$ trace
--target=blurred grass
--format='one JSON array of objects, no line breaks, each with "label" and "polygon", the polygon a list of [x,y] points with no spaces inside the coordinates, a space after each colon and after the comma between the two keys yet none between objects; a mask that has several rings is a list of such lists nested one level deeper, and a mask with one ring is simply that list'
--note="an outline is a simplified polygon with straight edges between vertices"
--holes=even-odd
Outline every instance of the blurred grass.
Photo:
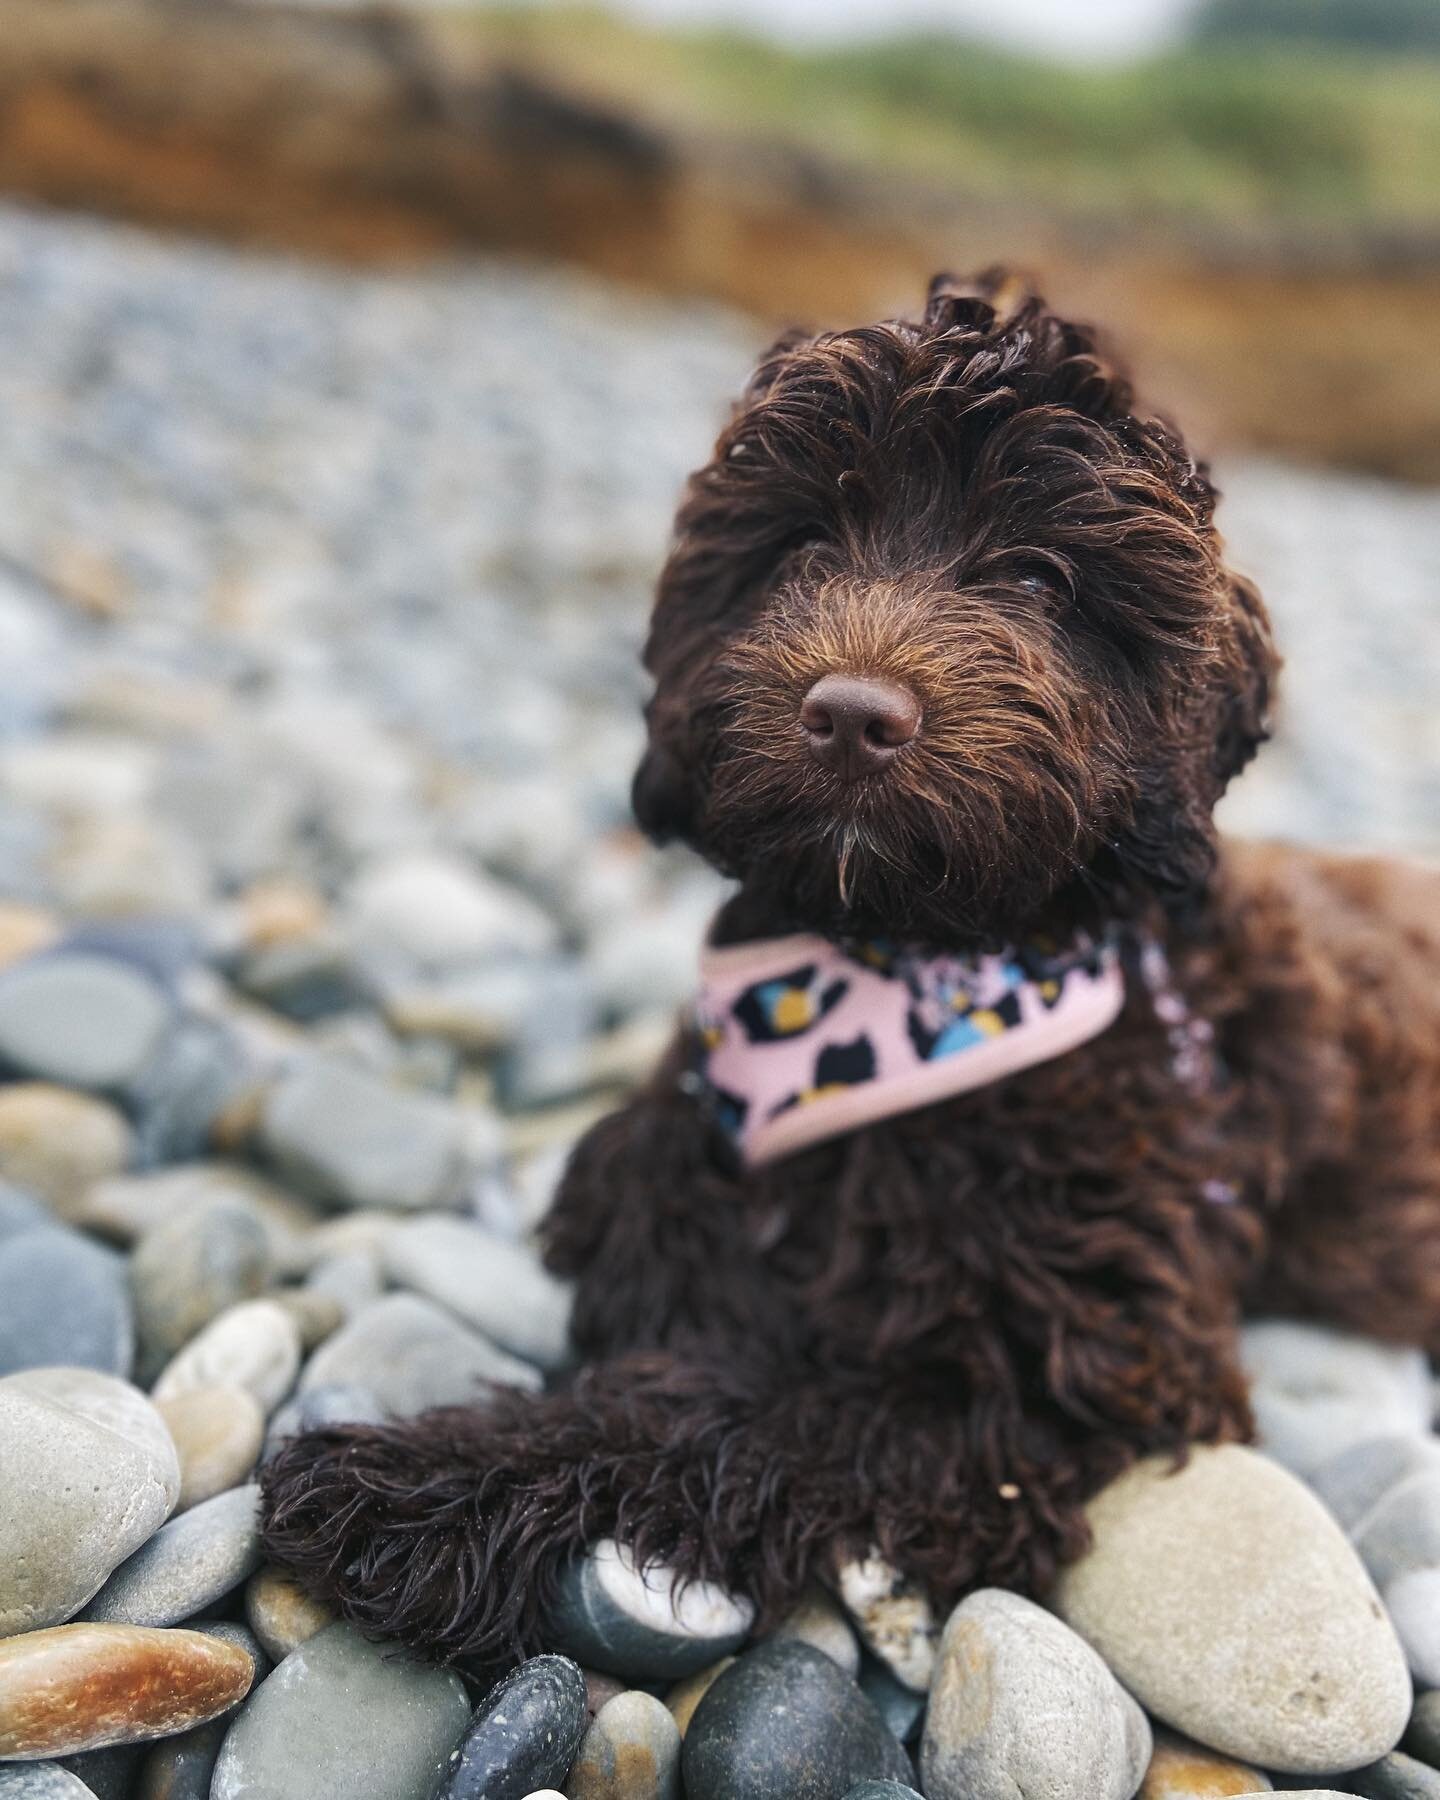
[{"label": "blurred grass", "polygon": [[775,137],[870,166],[938,178],[965,195],[1156,218],[1432,229],[1440,226],[1440,55],[1396,55],[1320,45],[1199,46],[1133,65],[1093,68],[1048,63],[941,36],[912,35],[843,47],[797,50],[726,30],[660,30],[619,20],[591,6],[481,6],[464,21],[495,50],[643,115]]}]

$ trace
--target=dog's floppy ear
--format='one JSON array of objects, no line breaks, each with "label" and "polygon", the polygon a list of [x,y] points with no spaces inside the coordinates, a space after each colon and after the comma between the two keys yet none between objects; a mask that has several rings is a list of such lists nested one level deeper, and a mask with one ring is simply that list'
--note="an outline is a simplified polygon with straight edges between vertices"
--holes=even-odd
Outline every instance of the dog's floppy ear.
[{"label": "dog's floppy ear", "polygon": [[685,837],[693,820],[695,800],[693,783],[681,759],[664,740],[660,730],[663,724],[658,701],[653,701],[647,709],[649,742],[636,770],[631,789],[632,810],[643,832],[658,845]]},{"label": "dog's floppy ear", "polygon": [[1257,589],[1246,579],[1222,569],[1220,576],[1227,605],[1227,629],[1214,663],[1210,703],[1198,730],[1203,753],[1186,752],[1143,771],[1131,818],[1112,846],[1127,882],[1148,888],[1173,916],[1184,918],[1207,897],[1217,858],[1217,839],[1212,810],[1229,782],[1245,767],[1268,735],[1268,714],[1279,664],[1266,612]]},{"label": "dog's floppy ear", "polygon": [[1229,598],[1231,633],[1224,661],[1223,690],[1215,737],[1214,772],[1218,792],[1243,770],[1269,735],[1269,713],[1280,660],[1273,643],[1269,620],[1257,589],[1248,579],[1226,571],[1224,578]]}]

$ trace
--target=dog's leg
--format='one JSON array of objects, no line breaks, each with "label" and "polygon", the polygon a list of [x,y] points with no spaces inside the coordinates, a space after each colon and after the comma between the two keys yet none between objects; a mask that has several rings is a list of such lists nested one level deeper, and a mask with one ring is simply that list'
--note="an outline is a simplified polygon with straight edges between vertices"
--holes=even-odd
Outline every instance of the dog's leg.
[{"label": "dog's leg", "polygon": [[546,1644],[545,1615],[563,1564],[601,1539],[617,1538],[643,1564],[714,1582],[754,1603],[761,1629],[778,1621],[812,1574],[834,1581],[843,1565],[876,1552],[945,1603],[979,1581],[1043,1592],[1060,1562],[1083,1545],[1082,1502],[1127,1455],[1114,1437],[1079,1452],[1034,1423],[879,1378],[821,1370],[761,1369],[717,1355],[702,1365],[663,1351],[639,1353],[587,1369],[570,1389],[541,1398],[508,1392],[486,1407],[448,1409],[390,1425],[333,1427],[290,1440],[261,1471],[266,1551],[365,1633],[407,1644],[423,1657],[492,1671]]}]

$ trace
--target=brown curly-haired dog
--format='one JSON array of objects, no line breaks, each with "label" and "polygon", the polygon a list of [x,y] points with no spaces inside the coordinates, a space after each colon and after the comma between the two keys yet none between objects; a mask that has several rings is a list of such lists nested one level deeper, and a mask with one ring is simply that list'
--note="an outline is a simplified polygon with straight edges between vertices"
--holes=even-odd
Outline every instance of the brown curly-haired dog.
[{"label": "brown curly-haired dog", "polygon": [[549,1266],[579,1283],[574,1336],[588,1366],[561,1391],[294,1439],[264,1472],[269,1550],[362,1628],[486,1669],[538,1644],[558,1567],[601,1537],[751,1597],[771,1621],[810,1576],[873,1547],[944,1603],[979,1582],[1040,1592],[1083,1541],[1082,1502],[1136,1455],[1250,1430],[1234,1332],[1241,1304],[1321,1318],[1440,1349],[1440,879],[1415,869],[1216,842],[1211,809],[1262,740],[1276,661],[1259,596],[1224,566],[1211,485],[1170,427],[1144,412],[1093,336],[993,274],[969,285],[938,279],[922,319],[781,342],[767,357],[683,504],[646,655],[656,686],[634,803],[651,834],[682,837],[740,883],[717,925],[721,944],[802,930],[846,942],[876,935],[960,953],[1103,933],[1125,959],[1124,1011],[1108,1029],[1056,1059],[740,1172],[688,1076],[697,1047],[688,1026],[647,1088],[579,1144],[545,1231]]}]

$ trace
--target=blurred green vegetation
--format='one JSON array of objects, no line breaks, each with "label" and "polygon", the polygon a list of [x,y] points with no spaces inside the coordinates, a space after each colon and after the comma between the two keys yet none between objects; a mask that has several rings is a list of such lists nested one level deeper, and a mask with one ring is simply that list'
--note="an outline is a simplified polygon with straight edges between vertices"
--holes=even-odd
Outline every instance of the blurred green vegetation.
[{"label": "blurred green vegetation", "polygon": [[[940,178],[960,193],[1136,216],[1431,230],[1440,227],[1440,51],[1399,53],[1319,40],[1312,31],[1283,42],[1279,31],[1236,43],[1252,13],[1302,12],[1315,27],[1314,7],[1353,12],[1368,0],[1216,0],[1198,20],[1194,45],[1140,63],[1096,68],[1045,62],[939,35],[909,35],[836,47],[796,50],[732,30],[657,30],[616,19],[593,7],[482,7],[468,22],[510,54],[643,114],[784,139],[848,160]],[[1425,17],[1440,16],[1440,0],[1413,0]],[[1412,0],[1387,0],[1380,10],[1409,7]]]}]

